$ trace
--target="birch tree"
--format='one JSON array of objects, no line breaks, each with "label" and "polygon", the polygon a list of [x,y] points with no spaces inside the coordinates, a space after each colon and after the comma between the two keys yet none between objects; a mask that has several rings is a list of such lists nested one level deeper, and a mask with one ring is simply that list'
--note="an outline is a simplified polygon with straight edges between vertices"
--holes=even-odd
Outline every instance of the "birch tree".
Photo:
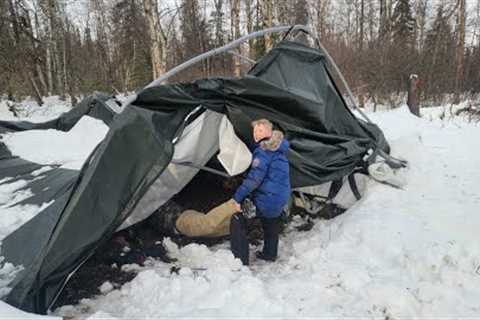
[{"label": "birch tree", "polygon": [[463,82],[465,66],[465,35],[466,13],[466,4],[465,0],[458,0],[457,25],[457,39],[456,54],[455,58],[456,62],[455,92],[454,102],[458,104],[460,97],[460,93],[463,87]]},{"label": "birch tree", "polygon": [[152,73],[153,79],[155,79],[165,72],[165,48],[164,43],[161,36],[162,31],[161,30],[158,8],[158,4],[157,0],[143,0],[144,9],[146,18],[147,18],[148,30],[150,41],[150,52],[152,68]]},{"label": "birch tree", "polygon": [[[232,40],[238,39],[240,36],[240,0],[231,0],[231,22]],[[241,62],[238,56],[235,55],[233,58],[233,65],[234,75],[238,77],[241,75]],[[238,53],[241,54],[240,47],[238,47]]]}]

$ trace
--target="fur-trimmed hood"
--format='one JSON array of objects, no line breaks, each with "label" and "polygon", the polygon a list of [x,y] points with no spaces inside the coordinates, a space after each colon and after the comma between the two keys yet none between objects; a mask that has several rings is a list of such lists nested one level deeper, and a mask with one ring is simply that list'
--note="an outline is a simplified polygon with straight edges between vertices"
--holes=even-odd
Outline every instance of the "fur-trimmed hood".
[{"label": "fur-trimmed hood", "polygon": [[269,139],[266,139],[260,142],[260,147],[264,150],[272,151],[276,151],[280,149],[285,152],[287,151],[289,146],[287,140],[284,139],[284,136],[282,132],[277,130],[273,130],[272,135]]}]

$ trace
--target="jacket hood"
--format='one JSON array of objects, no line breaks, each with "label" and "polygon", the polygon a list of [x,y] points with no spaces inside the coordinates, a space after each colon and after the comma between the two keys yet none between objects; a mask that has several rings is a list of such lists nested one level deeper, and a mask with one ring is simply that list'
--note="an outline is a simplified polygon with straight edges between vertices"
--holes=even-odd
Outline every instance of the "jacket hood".
[{"label": "jacket hood", "polygon": [[282,152],[286,152],[288,150],[289,146],[289,145],[288,141],[284,139],[284,136],[282,132],[277,130],[272,131],[272,136],[268,139],[264,140],[260,142],[260,147],[265,150],[272,151],[276,151],[278,150]]}]

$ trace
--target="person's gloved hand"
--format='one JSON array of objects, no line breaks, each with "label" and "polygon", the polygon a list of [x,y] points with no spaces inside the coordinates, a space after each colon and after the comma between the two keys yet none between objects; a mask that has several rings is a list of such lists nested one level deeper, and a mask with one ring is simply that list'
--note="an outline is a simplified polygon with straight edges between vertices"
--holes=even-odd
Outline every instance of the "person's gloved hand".
[{"label": "person's gloved hand", "polygon": [[250,219],[255,217],[256,215],[256,208],[254,203],[248,198],[247,198],[242,202],[241,207],[241,211],[243,215],[246,219]]}]

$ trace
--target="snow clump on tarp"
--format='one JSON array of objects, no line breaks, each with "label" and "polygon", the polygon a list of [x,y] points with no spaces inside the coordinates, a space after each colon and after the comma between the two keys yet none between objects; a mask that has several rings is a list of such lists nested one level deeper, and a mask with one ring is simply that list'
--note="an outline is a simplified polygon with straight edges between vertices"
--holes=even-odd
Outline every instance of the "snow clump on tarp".
[{"label": "snow clump on tarp", "polygon": [[1,139],[12,153],[14,155],[29,161],[46,165],[58,165],[64,168],[79,170],[94,148],[105,136],[108,131],[108,127],[100,120],[87,116],[83,116],[79,121],[70,131],[66,132],[51,129],[45,130],[32,130],[8,133],[4,134]]}]

